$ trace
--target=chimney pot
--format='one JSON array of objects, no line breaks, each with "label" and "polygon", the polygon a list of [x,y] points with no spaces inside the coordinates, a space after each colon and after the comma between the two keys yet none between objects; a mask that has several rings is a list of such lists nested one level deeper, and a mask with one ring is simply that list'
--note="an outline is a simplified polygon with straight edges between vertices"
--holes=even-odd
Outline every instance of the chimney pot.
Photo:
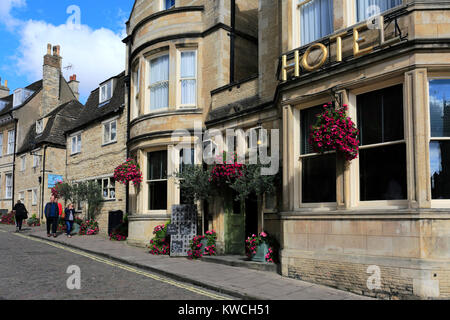
[{"label": "chimney pot", "polygon": [[4,85],[4,87],[8,88],[8,80],[5,80]]},{"label": "chimney pot", "polygon": [[49,42],[47,45],[47,54],[50,55],[51,55],[51,52],[52,46]]},{"label": "chimney pot", "polygon": [[57,45],[56,48],[56,54],[59,58],[60,54],[60,45]]}]

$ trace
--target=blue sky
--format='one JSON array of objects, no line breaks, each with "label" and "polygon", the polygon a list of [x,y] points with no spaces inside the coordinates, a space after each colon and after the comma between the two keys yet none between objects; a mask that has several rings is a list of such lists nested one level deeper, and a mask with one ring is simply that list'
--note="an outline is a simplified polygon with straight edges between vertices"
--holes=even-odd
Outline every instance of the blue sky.
[{"label": "blue sky", "polygon": [[[64,76],[68,79],[70,75],[75,74],[80,82],[80,100],[84,103],[90,92],[96,88],[100,82],[123,71],[125,67],[125,46],[121,41],[125,36],[125,23],[128,19],[134,0],[0,0],[0,75],[3,84],[5,79],[8,80],[8,87],[12,90],[23,87],[42,78],[42,66],[43,56],[46,52],[47,43],[61,46],[61,54],[63,58],[63,68],[72,65],[72,69],[63,69]],[[72,9],[67,12],[72,5]]]}]

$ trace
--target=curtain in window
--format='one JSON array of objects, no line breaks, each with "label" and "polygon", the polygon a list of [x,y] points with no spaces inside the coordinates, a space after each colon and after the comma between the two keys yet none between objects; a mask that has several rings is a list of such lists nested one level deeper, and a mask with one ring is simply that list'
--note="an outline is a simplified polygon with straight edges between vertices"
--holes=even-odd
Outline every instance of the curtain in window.
[{"label": "curtain in window", "polygon": [[313,0],[300,7],[300,18],[301,40],[301,45],[304,45],[327,35],[333,32],[333,0]]},{"label": "curtain in window", "polygon": [[170,56],[167,55],[151,60],[150,65],[150,110],[153,111],[168,108],[169,98],[169,57]]},{"label": "curtain in window", "polygon": [[196,105],[196,51],[191,51],[189,52],[182,52],[181,55],[181,105]]},{"label": "curtain in window", "polygon": [[365,20],[372,16],[376,15],[389,9],[402,4],[402,0],[357,0],[357,18],[358,22]]}]

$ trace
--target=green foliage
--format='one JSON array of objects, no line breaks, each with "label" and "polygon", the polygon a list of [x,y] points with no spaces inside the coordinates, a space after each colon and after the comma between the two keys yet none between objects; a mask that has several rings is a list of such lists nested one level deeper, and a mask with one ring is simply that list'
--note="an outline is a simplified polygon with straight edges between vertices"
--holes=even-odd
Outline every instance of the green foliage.
[{"label": "green foliage", "polygon": [[235,180],[230,186],[234,191],[235,189],[237,195],[235,201],[244,201],[253,193],[259,195],[268,194],[272,194],[276,191],[276,187],[279,183],[280,179],[279,174],[275,175],[261,175],[261,168],[264,166],[260,164],[250,164],[243,167],[243,174],[240,178]]},{"label": "green foliage", "polygon": [[79,202],[87,202],[88,206],[88,219],[94,219],[97,214],[99,213],[104,201],[102,191],[102,187],[95,181],[86,181],[88,182],[70,183],[64,182],[56,185],[55,189],[59,196],[65,200],[65,202],[70,202],[74,203]]},{"label": "green foliage", "polygon": [[196,201],[209,199],[213,196],[214,190],[211,186],[210,180],[211,170],[206,169],[200,165],[184,165],[182,172],[176,172],[175,175],[179,180],[178,181],[181,190],[188,204],[192,204]]}]

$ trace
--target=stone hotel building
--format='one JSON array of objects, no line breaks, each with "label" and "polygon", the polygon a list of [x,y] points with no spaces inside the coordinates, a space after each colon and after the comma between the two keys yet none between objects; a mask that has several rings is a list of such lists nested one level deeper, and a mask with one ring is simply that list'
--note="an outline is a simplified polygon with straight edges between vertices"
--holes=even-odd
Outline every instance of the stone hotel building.
[{"label": "stone hotel building", "polygon": [[[169,218],[171,205],[181,202],[179,192],[171,174],[178,166],[168,164],[167,157],[179,152],[170,141],[170,133],[177,128],[192,132],[197,121],[204,129],[241,129],[245,130],[280,129],[282,185],[275,196],[254,195],[245,205],[244,212],[218,198],[203,209],[204,228],[216,228],[221,249],[224,254],[241,253],[245,236],[250,232],[265,230],[277,236],[281,244],[281,268],[284,276],[328,285],[376,297],[450,297],[450,1],[378,0],[183,1],[137,0],[128,24],[128,36],[125,40],[128,56],[126,73],[130,79],[126,102],[130,106],[128,146],[130,155],[137,158],[145,174],[143,187],[130,193],[130,243],[148,242],[153,227]],[[360,152],[357,159],[347,164],[333,153],[315,154],[308,142],[309,129],[322,105],[330,101],[349,105],[349,115],[360,131]],[[371,275],[379,276],[380,282],[368,287],[368,280]],[[247,149],[254,147],[247,139],[240,137]],[[197,164],[200,149],[191,152]]]}]

